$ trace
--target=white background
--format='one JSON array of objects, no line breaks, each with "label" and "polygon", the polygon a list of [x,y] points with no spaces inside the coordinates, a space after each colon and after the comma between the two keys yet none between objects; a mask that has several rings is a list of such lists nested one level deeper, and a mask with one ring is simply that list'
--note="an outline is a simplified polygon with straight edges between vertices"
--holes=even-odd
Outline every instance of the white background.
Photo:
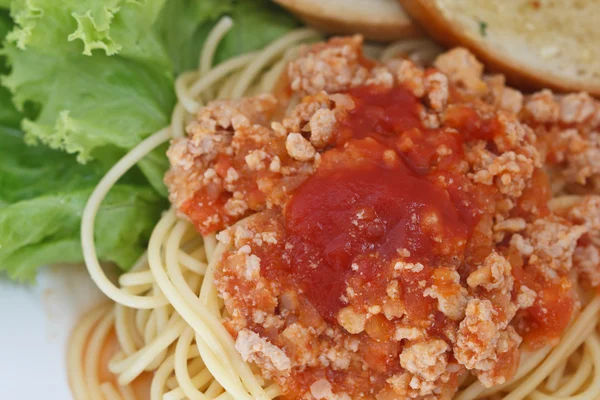
[{"label": "white background", "polygon": [[66,357],[66,345],[75,322],[85,312],[104,299],[88,276],[84,266],[77,266],[55,266],[42,269],[35,285],[19,285],[0,278],[0,376],[1,398],[7,400],[68,400],[72,399],[68,384],[65,365]]}]

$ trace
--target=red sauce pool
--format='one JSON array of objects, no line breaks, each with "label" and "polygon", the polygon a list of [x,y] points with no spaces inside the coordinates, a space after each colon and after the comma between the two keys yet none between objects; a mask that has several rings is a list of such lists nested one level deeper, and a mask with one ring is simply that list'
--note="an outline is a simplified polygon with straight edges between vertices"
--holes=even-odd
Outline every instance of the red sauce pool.
[{"label": "red sauce pool", "polygon": [[[427,264],[426,270],[415,278],[428,279],[434,266],[447,262],[460,262],[464,257],[465,247],[480,212],[467,188],[471,184],[456,170],[462,157],[462,137],[455,131],[428,130],[422,127],[419,117],[419,102],[406,88],[398,87],[391,90],[365,87],[349,91],[357,107],[335,128],[339,146],[323,154],[318,170],[298,188],[284,210],[286,240],[289,263],[263,260],[263,274],[270,279],[287,280],[292,279],[323,318],[331,321],[344,304],[341,298],[350,279],[365,303],[385,296],[385,286],[391,279],[394,259],[400,259],[399,252],[404,249],[410,252],[409,260]],[[425,319],[434,303],[424,300],[420,292],[406,290],[404,301],[410,308],[411,302]],[[452,153],[440,158],[437,152],[442,145]]]},{"label": "red sauce pool", "polygon": [[[343,305],[340,299],[349,275],[354,272],[351,267],[351,263],[357,263],[365,278],[375,277],[382,264],[398,257],[397,250],[408,249],[413,260],[422,262],[433,261],[438,245],[431,236],[437,234],[446,241],[466,241],[470,228],[461,217],[448,192],[410,170],[402,159],[397,158],[391,167],[383,161],[384,153],[388,148],[370,139],[350,141],[344,151],[333,150],[323,156],[334,160],[333,164],[346,162],[350,163],[360,157],[360,167],[351,168],[321,168],[298,189],[286,208],[285,217],[288,242],[293,245],[293,257],[290,267],[295,280],[303,287],[309,300],[324,317],[332,318]],[[436,216],[440,220],[441,232],[429,231],[423,219],[426,212]],[[324,159],[325,165],[332,161]],[[350,150],[353,157],[347,158]]]}]

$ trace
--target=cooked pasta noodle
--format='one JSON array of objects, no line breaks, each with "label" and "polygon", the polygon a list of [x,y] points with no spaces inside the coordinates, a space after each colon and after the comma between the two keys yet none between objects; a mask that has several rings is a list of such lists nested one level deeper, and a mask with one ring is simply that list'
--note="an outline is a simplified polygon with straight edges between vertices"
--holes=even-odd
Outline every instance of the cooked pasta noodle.
[{"label": "cooked pasta noodle", "polygon": [[[215,269],[224,249],[213,236],[200,237],[189,223],[177,218],[173,209],[166,212],[152,233],[147,252],[135,264],[131,271],[120,276],[117,286],[106,277],[97,258],[93,240],[94,222],[100,203],[115,182],[149,152],[171,138],[184,136],[186,122],[207,102],[216,98],[239,98],[250,93],[273,91],[289,58],[294,56],[299,45],[318,38],[318,34],[308,29],[301,29],[282,37],[261,51],[238,56],[212,68],[212,59],[218,43],[231,27],[232,21],[226,17],[213,29],[202,51],[198,70],[182,74],[174,84],[178,102],[173,112],[171,125],[147,138],[116,164],[98,185],[89,200],[83,216],[81,236],[86,265],[93,280],[115,304],[101,306],[84,317],[77,327],[70,342],[68,359],[70,380],[75,399],[149,399],[154,400],[207,399],[274,399],[280,394],[279,386],[259,376],[253,367],[244,361],[235,349],[233,340],[221,322],[224,307],[217,294],[214,282]],[[598,331],[600,297],[595,297],[584,306],[555,348],[546,347],[524,356],[513,380],[490,389],[484,388],[479,382],[465,383],[455,398],[461,400],[488,398],[551,400],[596,400],[600,398],[600,338]],[[408,55],[421,62],[429,63],[440,50],[426,39],[404,41],[376,51],[384,62],[400,55]],[[117,350],[108,364],[108,369],[114,378],[101,378],[100,367],[103,357],[111,353],[110,341],[117,341]],[[567,207],[579,201],[577,196],[554,199],[552,205],[556,208]],[[146,395],[138,389],[140,379],[149,379],[144,373],[151,373]]]}]

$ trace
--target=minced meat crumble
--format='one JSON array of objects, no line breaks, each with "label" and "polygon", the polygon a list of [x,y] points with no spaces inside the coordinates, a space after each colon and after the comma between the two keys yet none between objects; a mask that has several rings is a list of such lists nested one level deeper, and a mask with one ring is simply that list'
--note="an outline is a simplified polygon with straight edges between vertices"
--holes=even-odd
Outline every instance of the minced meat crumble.
[{"label": "minced meat crumble", "polygon": [[432,67],[424,69],[405,59],[395,59],[383,64],[364,58],[361,37],[337,38],[305,48],[287,67],[289,91],[297,102],[283,118],[276,118],[289,103],[269,94],[232,101],[215,101],[202,108],[187,129],[187,137],[174,140],[168,153],[171,168],[166,177],[172,204],[204,234],[220,231],[218,238],[227,248],[216,274],[216,286],[228,312],[224,320],[243,359],[256,365],[264,377],[280,384],[283,399],[451,399],[464,375],[473,374],[486,388],[509,381],[516,371],[523,345],[532,348],[559,338],[578,303],[569,271],[576,269],[594,285],[600,284],[600,273],[590,260],[599,260],[598,197],[592,197],[559,214],[546,206],[552,192],[542,164],[562,165],[559,174],[565,182],[584,185],[600,172],[599,108],[597,102],[584,94],[557,96],[546,90],[527,96],[505,86],[503,76],[483,76],[483,66],[468,50],[457,48],[439,56]]}]

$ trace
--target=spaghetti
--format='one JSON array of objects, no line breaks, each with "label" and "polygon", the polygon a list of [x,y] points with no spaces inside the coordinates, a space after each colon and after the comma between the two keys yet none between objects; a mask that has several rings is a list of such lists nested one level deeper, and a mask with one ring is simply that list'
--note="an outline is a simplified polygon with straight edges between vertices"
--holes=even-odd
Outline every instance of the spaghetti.
[{"label": "spaghetti", "polygon": [[[261,51],[236,57],[211,69],[214,52],[218,43],[232,25],[226,17],[212,31],[201,54],[198,70],[182,74],[176,82],[177,104],[174,110],[171,125],[146,139],[116,164],[98,185],[89,200],[82,219],[81,237],[86,265],[94,282],[116,304],[101,306],[82,319],[73,334],[69,349],[67,366],[75,399],[169,400],[188,399],[274,399],[282,393],[277,384],[263,378],[253,366],[243,361],[222,321],[225,310],[214,283],[215,269],[226,248],[212,235],[201,237],[190,223],[177,218],[173,209],[166,212],[153,231],[147,251],[128,273],[121,275],[117,286],[104,275],[95,251],[93,236],[96,213],[103,198],[123,174],[156,147],[174,137],[182,137],[193,115],[207,102],[218,98],[237,99],[250,94],[273,91],[286,64],[295,55],[300,44],[319,38],[314,31],[303,29],[284,36]],[[554,348],[546,347],[524,356],[515,377],[509,382],[487,389],[478,382],[465,381],[455,396],[457,400],[483,399],[596,400],[600,397],[600,297],[591,296]],[[386,62],[399,54],[411,54],[415,60],[427,63],[439,52],[430,42],[417,40],[395,44],[384,50],[373,50]],[[554,207],[560,208],[561,201],[554,199]],[[113,355],[109,362],[103,362],[107,355]],[[578,199],[565,198],[566,202]]]}]

